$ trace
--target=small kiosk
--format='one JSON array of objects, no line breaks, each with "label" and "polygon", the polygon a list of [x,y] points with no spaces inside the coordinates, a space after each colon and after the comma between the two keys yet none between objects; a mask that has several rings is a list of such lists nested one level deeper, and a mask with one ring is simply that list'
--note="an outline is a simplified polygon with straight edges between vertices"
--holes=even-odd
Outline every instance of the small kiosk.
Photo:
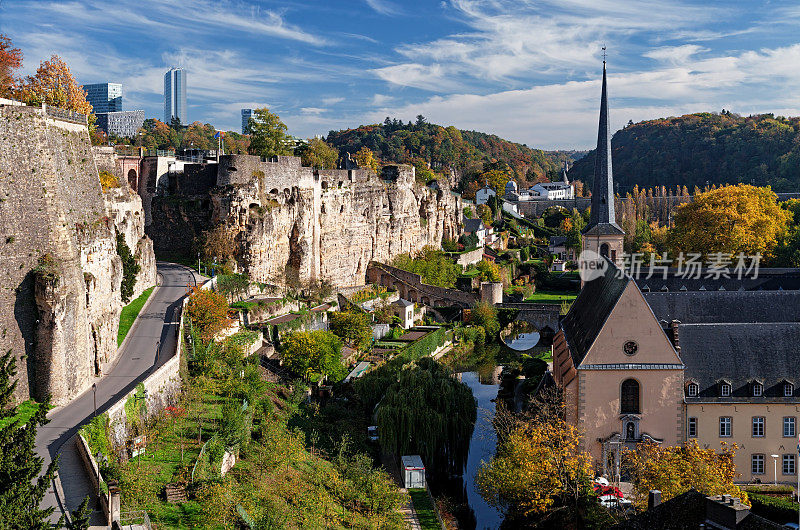
[{"label": "small kiosk", "polygon": [[419,455],[406,455],[401,457],[402,468],[404,484],[405,488],[409,489],[414,488],[426,488],[426,483],[425,468],[421,458]]}]

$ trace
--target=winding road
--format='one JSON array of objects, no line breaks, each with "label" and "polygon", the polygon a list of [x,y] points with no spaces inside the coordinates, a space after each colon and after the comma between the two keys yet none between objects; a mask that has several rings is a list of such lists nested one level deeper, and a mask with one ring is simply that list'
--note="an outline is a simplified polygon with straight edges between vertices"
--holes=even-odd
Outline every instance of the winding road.
[{"label": "winding road", "polygon": [[[134,388],[137,384],[174,355],[176,347],[176,331],[180,306],[189,286],[195,285],[197,280],[194,272],[186,267],[172,263],[158,262],[157,266],[160,282],[134,324],[113,365],[102,377],[95,378],[96,389],[97,414],[102,413]],[[51,422],[39,428],[36,441],[36,451],[45,461],[43,470],[56,455],[60,455],[58,475],[42,502],[43,507],[55,507],[54,522],[65,510],[74,511],[88,494],[92,499],[90,506],[96,507],[96,496],[75,445],[75,436],[79,428],[92,419],[94,412],[94,396],[91,387],[71,401],[68,405],[55,409],[47,415]],[[95,511],[92,524],[102,524],[99,511]],[[157,346],[161,352],[157,356]]]}]

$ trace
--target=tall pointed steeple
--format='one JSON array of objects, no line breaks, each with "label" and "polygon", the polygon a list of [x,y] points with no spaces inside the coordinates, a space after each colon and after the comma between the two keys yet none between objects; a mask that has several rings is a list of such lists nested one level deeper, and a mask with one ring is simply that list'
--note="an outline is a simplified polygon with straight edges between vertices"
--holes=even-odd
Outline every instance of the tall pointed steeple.
[{"label": "tall pointed steeple", "polygon": [[606,234],[624,234],[623,230],[617,225],[615,217],[614,192],[612,163],[611,140],[608,105],[606,71],[606,63],[604,59],[603,65],[602,90],[597,145],[595,153],[594,174],[591,203],[591,213],[589,223],[582,233],[599,235]]},{"label": "tall pointed steeple", "polygon": [[563,183],[568,185],[569,184],[568,173],[568,164],[566,160],[565,159],[562,174],[562,179]]}]

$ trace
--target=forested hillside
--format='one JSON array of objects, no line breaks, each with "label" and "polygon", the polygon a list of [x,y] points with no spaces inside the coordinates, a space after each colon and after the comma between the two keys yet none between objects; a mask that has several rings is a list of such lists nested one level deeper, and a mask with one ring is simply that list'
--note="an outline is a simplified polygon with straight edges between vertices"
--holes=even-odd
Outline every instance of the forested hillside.
[{"label": "forested hillside", "polygon": [[546,152],[505,140],[495,135],[472,131],[460,130],[452,126],[446,127],[426,122],[420,115],[415,123],[386,119],[382,124],[364,125],[357,128],[329,132],[326,141],[334,147],[352,154],[367,146],[383,163],[394,162],[414,163],[421,161],[428,163],[435,172],[449,174],[449,168],[453,169],[464,185],[482,173],[486,162],[505,162],[520,181],[532,182],[557,178],[565,159],[571,160],[575,152]]},{"label": "forested hillside", "polygon": [[[704,187],[708,184],[728,184],[745,183],[760,186],[771,185],[775,191],[798,191],[800,187],[800,117],[789,118],[775,117],[771,114],[743,117],[724,111],[720,113],[703,113],[646,121],[629,125],[615,134],[612,140],[614,176],[621,192],[625,192],[637,184],[641,187],[668,186]],[[570,179],[579,179],[591,185],[595,151],[590,151],[588,155],[575,163],[569,173]]]}]

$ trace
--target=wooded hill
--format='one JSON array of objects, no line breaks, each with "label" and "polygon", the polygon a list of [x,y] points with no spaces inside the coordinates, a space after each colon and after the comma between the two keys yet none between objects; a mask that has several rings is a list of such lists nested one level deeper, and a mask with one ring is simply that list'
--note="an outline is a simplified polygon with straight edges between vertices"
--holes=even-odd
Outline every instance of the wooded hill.
[{"label": "wooded hill", "polygon": [[419,116],[416,123],[387,118],[382,124],[364,125],[357,128],[329,132],[325,140],[335,148],[354,154],[363,147],[370,148],[383,163],[413,163],[421,160],[429,164],[435,172],[448,174],[451,167],[459,180],[467,181],[477,177],[483,170],[484,163],[505,162],[514,172],[518,179],[530,181],[558,178],[565,159],[571,160],[575,153],[566,151],[550,152],[530,148],[525,145],[508,141],[494,135],[473,131],[460,130],[452,126],[445,127],[426,122],[423,116]]},{"label": "wooded hill", "polygon": [[[614,176],[620,193],[624,193],[637,184],[641,187],[673,186],[686,186],[690,189],[699,186],[743,183],[761,186],[771,185],[774,191],[797,191],[800,187],[800,117],[786,118],[768,114],[744,117],[723,110],[723,113],[700,113],[640,122],[628,125],[613,136],[612,143]],[[593,175],[594,153],[593,149],[584,158],[577,161],[569,172],[570,180],[577,179],[591,185]]]}]

